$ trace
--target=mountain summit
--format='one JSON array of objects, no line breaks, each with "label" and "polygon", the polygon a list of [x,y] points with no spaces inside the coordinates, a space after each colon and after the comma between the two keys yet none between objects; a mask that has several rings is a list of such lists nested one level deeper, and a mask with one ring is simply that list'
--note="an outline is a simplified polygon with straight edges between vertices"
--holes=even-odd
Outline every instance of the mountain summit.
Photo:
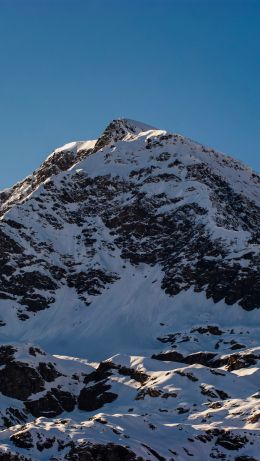
[{"label": "mountain summit", "polygon": [[140,460],[187,460],[191,457],[207,461],[212,458],[236,461],[256,461],[260,449],[258,435],[260,411],[257,407],[260,348],[259,344],[260,289],[259,254],[260,228],[260,177],[241,162],[182,136],[124,118],[111,121],[98,140],[73,142],[55,150],[32,175],[0,193],[0,281],[0,332],[2,345],[0,349],[1,435],[0,459],[14,461],[45,460]]},{"label": "mountain summit", "polygon": [[143,132],[151,131],[155,131],[157,129],[138,121],[122,118],[121,119],[113,120],[107,127],[104,132],[98,140],[94,150],[98,150],[100,145],[108,146],[109,142],[115,142],[121,139],[129,138],[129,136],[138,135]]}]

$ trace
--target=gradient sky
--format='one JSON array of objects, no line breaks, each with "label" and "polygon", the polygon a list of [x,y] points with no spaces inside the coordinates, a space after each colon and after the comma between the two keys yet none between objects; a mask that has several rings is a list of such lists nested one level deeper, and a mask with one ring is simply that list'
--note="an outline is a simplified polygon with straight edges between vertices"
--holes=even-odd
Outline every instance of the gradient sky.
[{"label": "gradient sky", "polygon": [[0,0],[0,154],[1,158],[0,189],[7,187],[31,172],[54,148],[72,140],[95,139],[112,119],[122,116],[135,119],[182,134],[241,159],[256,170],[260,169],[259,135],[260,127],[260,1],[248,0],[178,0]]}]

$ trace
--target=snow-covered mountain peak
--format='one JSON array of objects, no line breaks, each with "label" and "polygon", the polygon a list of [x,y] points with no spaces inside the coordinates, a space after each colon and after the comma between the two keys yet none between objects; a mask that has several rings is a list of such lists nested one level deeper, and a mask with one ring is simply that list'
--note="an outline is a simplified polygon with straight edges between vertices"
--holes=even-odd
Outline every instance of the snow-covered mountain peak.
[{"label": "snow-covered mountain peak", "polygon": [[127,131],[128,129],[131,133],[133,130],[136,134],[141,132],[145,132],[153,130],[157,130],[157,128],[153,126],[147,124],[140,121],[130,119],[126,118],[122,118],[117,121],[121,123],[126,127]]},{"label": "snow-covered mountain peak", "polygon": [[143,132],[146,132],[155,130],[157,129],[153,127],[138,121],[133,120],[125,118],[120,118],[112,121],[106,128],[103,133],[98,140],[95,146],[94,150],[95,152],[116,142],[120,140],[132,138],[135,134],[135,136]]},{"label": "snow-covered mountain peak", "polygon": [[81,461],[85,460],[116,461],[178,461],[220,459],[228,461],[256,461],[259,451],[259,365],[260,273],[259,269],[260,215],[259,176],[240,162],[182,136],[126,119],[111,121],[98,141],[77,141],[57,148],[33,174],[0,195],[1,218],[0,223],[0,364],[0,459],[6,461]]}]

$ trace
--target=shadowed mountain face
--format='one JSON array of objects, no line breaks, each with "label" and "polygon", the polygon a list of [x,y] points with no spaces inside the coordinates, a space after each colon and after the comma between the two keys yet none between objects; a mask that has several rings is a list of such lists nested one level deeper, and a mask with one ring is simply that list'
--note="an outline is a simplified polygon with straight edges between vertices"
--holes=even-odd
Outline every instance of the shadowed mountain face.
[{"label": "shadowed mountain face", "polygon": [[260,422],[260,411],[257,407],[257,385],[259,353],[260,273],[259,269],[260,207],[259,176],[240,162],[186,138],[126,118],[112,121],[97,141],[74,142],[55,150],[33,174],[11,188],[0,193],[0,326],[1,350],[0,389],[3,399],[0,410],[2,421],[0,459],[7,460],[185,460],[191,457],[207,461],[212,458],[239,461],[255,461],[260,448],[257,436]]}]

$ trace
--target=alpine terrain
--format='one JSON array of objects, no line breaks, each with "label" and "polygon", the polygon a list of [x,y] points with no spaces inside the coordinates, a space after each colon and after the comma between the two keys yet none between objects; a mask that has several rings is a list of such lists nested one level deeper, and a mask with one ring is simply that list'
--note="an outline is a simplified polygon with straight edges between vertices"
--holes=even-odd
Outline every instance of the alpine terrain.
[{"label": "alpine terrain", "polygon": [[119,119],[111,122],[98,140],[73,142],[55,150],[33,174],[0,194],[0,461],[202,461],[219,460],[234,461],[256,461],[260,459],[260,347],[259,343],[260,299],[260,176],[242,163],[182,136],[126,119]]}]

